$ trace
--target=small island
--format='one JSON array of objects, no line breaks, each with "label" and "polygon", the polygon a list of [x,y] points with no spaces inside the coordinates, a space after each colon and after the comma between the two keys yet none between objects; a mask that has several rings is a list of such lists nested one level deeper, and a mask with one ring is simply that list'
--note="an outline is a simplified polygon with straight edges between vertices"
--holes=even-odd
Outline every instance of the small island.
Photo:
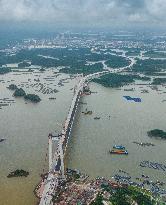
[{"label": "small island", "polygon": [[37,103],[41,101],[40,97],[38,95],[32,94],[28,94],[23,97],[25,98],[23,99],[28,100],[32,102]]},{"label": "small island", "polygon": [[148,131],[147,133],[149,137],[155,137],[159,138],[166,139],[166,132],[162,130],[158,129],[153,129],[155,130]]},{"label": "small island", "polygon": [[17,88],[14,93],[13,95],[16,97],[22,97],[26,95],[25,91],[21,88]]},{"label": "small island", "polygon": [[11,72],[11,68],[4,67],[0,67],[0,75],[3,74],[5,74]]},{"label": "small island", "polygon": [[93,79],[93,82],[98,83],[104,86],[105,87],[109,87],[114,88],[123,87],[121,86],[127,85],[133,83],[134,83],[134,79],[133,76],[129,75],[124,75],[112,73],[104,75],[99,78]]},{"label": "small island", "polygon": [[30,173],[26,171],[21,169],[22,170],[17,170],[19,169],[16,170],[12,172],[7,176],[8,178],[17,177],[24,177],[22,176],[27,177],[29,174]]},{"label": "small island", "polygon": [[10,90],[15,90],[19,88],[14,84],[10,84],[7,88]]},{"label": "small island", "polygon": [[41,101],[40,97],[38,95],[32,94],[26,94],[26,92],[21,88],[17,88],[17,86],[13,84],[12,84],[10,85],[9,85],[8,89],[15,90],[14,94],[12,95],[15,97],[24,97],[24,99],[32,102],[37,103]]},{"label": "small island", "polygon": [[115,73],[111,73],[109,74],[103,75],[99,78],[97,78],[92,80],[93,82],[98,83],[104,86],[104,87],[108,87],[115,88],[122,87],[126,85],[128,85],[136,82],[135,81],[135,80],[148,81],[152,80],[151,79],[150,77],[145,77],[147,76],[141,77],[140,75],[136,75],[126,74],[124,75]]}]

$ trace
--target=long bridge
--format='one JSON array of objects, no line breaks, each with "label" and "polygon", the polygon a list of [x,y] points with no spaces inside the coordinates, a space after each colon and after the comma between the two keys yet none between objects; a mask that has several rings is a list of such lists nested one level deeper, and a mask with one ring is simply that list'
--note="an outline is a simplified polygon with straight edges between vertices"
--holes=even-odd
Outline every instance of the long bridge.
[{"label": "long bridge", "polygon": [[[49,170],[47,178],[43,180],[43,186],[44,188],[41,197],[39,205],[53,205],[52,198],[58,187],[59,186],[65,181],[65,165],[64,160],[65,162],[65,156],[70,136],[75,117],[81,95],[82,95],[84,87],[86,83],[93,79],[109,73],[115,73],[120,72],[125,69],[122,68],[120,69],[113,69],[105,70],[101,72],[93,73],[81,78],[81,79],[77,85],[76,84],[74,95],[72,101],[64,126],[60,135],[56,136],[49,135]],[[56,150],[54,155],[52,151],[53,141],[55,137],[58,141]]]}]

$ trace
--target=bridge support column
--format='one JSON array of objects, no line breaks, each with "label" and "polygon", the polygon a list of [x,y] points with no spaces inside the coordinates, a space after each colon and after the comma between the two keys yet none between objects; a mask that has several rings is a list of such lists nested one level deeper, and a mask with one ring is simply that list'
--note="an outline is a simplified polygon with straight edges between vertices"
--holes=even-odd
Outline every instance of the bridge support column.
[{"label": "bridge support column", "polygon": [[51,170],[52,166],[52,136],[50,133],[48,137],[49,139],[49,172]]},{"label": "bridge support column", "polygon": [[[60,150],[58,151],[60,151],[61,165],[61,175],[64,180],[66,178],[65,175],[64,160],[64,156],[63,149],[62,145],[63,147],[62,142],[62,140],[60,140]],[[62,134],[62,139],[64,136],[62,132]]]}]

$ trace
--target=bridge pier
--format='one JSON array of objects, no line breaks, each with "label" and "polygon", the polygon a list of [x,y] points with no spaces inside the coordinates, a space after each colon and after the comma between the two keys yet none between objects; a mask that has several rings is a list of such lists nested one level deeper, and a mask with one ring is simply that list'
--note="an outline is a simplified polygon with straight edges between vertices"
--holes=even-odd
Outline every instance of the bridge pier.
[{"label": "bridge pier", "polygon": [[64,162],[64,158],[63,147],[62,139],[64,136],[65,138],[64,133],[62,133],[62,138],[61,136],[59,147],[60,145],[60,151],[59,149],[60,153],[61,165],[61,173],[62,179],[66,179],[65,174]]},{"label": "bridge pier", "polygon": [[52,134],[49,134],[48,139],[49,137],[49,142],[48,140],[49,146],[49,172],[52,168]]}]

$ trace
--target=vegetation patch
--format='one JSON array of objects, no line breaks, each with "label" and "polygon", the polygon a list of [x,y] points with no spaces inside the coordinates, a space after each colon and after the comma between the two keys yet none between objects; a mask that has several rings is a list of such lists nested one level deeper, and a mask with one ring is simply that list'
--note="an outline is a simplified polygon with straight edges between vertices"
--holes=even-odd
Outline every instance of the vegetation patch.
[{"label": "vegetation patch", "polygon": [[41,101],[40,97],[38,95],[32,94],[28,94],[24,96],[25,101],[26,100],[30,100],[32,102],[36,103]]},{"label": "vegetation patch", "polygon": [[15,90],[19,88],[14,84],[10,84],[7,88],[10,90]]},{"label": "vegetation patch", "polygon": [[106,74],[108,75],[104,75],[97,79],[93,79],[93,83],[94,82],[98,83],[104,86],[105,87],[112,87],[112,88],[116,87],[120,87],[134,82],[134,78],[130,75],[126,75],[114,74]]},{"label": "vegetation patch", "polygon": [[154,137],[159,138],[166,139],[166,132],[162,130],[158,129],[153,129],[155,130],[148,131],[147,133],[149,137]]},{"label": "vegetation patch", "polygon": [[130,65],[130,60],[129,60],[125,58],[120,56],[116,56],[112,55],[109,60],[105,62],[108,67],[115,68],[125,67]]},{"label": "vegetation patch", "polygon": [[96,64],[88,65],[84,65],[80,66],[76,67],[78,66],[66,67],[61,69],[60,72],[71,74],[75,74],[80,73],[78,74],[84,73],[82,74],[87,75],[89,74],[98,72],[103,71],[103,64],[101,63],[94,63]]},{"label": "vegetation patch", "polygon": [[129,187],[127,188],[118,188],[116,192],[112,195],[111,200],[111,201],[113,204],[114,205],[129,205],[134,203],[134,202],[138,204],[139,205],[153,205],[157,203],[153,200],[151,200],[151,196],[147,195],[146,194],[141,192],[142,191],[138,189],[133,187]]},{"label": "vegetation patch", "polygon": [[25,91],[21,88],[17,88],[14,93],[13,95],[16,97],[22,97],[26,95]]},{"label": "vegetation patch", "polygon": [[[155,200],[151,199],[151,196],[147,194],[141,190],[137,188],[131,186],[127,187],[120,187],[115,190],[112,190],[109,186],[105,186],[104,188],[103,186],[103,191],[109,192],[110,193],[110,197],[109,202],[113,205],[129,205],[133,204],[144,205],[154,205],[156,204]],[[94,202],[91,203],[91,205],[102,205],[104,200],[104,198],[103,194],[98,194]]]},{"label": "vegetation patch", "polygon": [[145,75],[156,76],[166,76],[166,72],[156,72],[152,73],[145,73]]},{"label": "vegetation patch", "polygon": [[93,202],[89,205],[102,205],[103,204],[102,201],[103,203],[103,198],[101,194],[98,194],[94,202]]},{"label": "vegetation patch", "polygon": [[136,80],[149,81],[151,80],[151,78],[146,76],[143,76],[143,77],[139,75],[133,75],[134,79]]},{"label": "vegetation patch", "polygon": [[24,177],[22,176],[27,177],[29,174],[30,173],[26,171],[21,169],[22,170],[17,170],[19,169],[16,170],[12,172],[7,176],[8,178],[17,177]]},{"label": "vegetation patch", "polygon": [[154,78],[152,84],[157,85],[159,85],[166,84],[166,78]]},{"label": "vegetation patch", "polygon": [[138,59],[137,60],[136,64],[134,64],[132,70],[133,68],[133,71],[149,74],[149,75],[155,72],[160,72],[161,70],[166,68],[166,60],[160,60],[148,59],[144,60]]},{"label": "vegetation patch", "polygon": [[147,51],[144,55],[145,57],[154,58],[166,58],[166,53],[162,52],[158,52],[151,50],[152,51]]},{"label": "vegetation patch", "polygon": [[126,52],[127,57],[128,56],[136,56],[140,55],[140,50],[136,49],[135,50],[133,49]]},{"label": "vegetation patch", "polygon": [[130,64],[130,60],[125,58],[126,57],[119,56],[115,56],[119,53],[115,52],[113,52],[117,54],[115,55],[114,55],[110,53],[105,51],[91,51],[91,48],[54,48],[56,49],[50,48],[52,49],[46,48],[41,49],[37,48],[39,49],[23,49],[19,51],[14,55],[8,55],[2,54],[0,57],[0,65],[4,65],[9,64],[18,63],[18,68],[23,68],[31,66],[29,65],[34,65],[43,67],[47,68],[52,67],[57,67],[61,66],[66,68],[61,69],[61,72],[74,74],[76,73],[80,73],[84,72],[86,74],[97,72],[102,70],[103,66],[102,62],[100,61],[105,61],[108,66],[113,68],[122,67],[128,66]]},{"label": "vegetation patch", "polygon": [[17,88],[15,89],[15,85],[12,84],[9,86],[11,90],[15,90],[15,91],[13,95],[16,97],[24,97],[25,100],[28,100],[32,102],[37,103],[41,101],[40,97],[38,95],[32,94],[26,94],[26,92],[21,88]]},{"label": "vegetation patch", "polygon": [[1,67],[0,68],[0,74],[5,74],[11,72],[11,68]]}]

